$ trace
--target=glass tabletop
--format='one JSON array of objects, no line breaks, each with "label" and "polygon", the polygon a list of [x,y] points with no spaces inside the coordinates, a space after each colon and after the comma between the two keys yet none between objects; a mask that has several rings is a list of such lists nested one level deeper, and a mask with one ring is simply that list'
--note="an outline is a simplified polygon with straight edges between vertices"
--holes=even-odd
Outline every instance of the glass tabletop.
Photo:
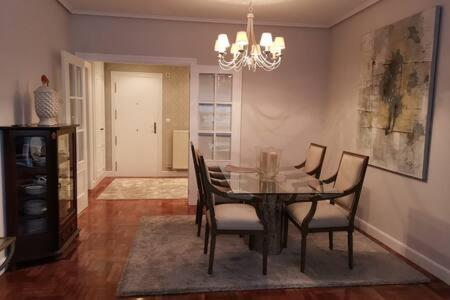
[{"label": "glass tabletop", "polygon": [[244,168],[225,166],[220,166],[221,171],[224,175],[229,186],[233,194],[276,195],[299,195],[324,197],[331,196],[336,196],[342,193],[331,184],[326,184],[302,171],[293,167],[282,168],[277,176],[273,179],[268,180],[263,178],[255,169]]}]

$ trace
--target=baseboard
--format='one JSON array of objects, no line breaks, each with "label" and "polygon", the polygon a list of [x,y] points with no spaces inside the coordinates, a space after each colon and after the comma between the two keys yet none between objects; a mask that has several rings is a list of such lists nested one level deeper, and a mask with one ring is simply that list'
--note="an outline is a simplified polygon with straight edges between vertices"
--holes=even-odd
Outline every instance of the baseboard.
[{"label": "baseboard", "polygon": [[417,265],[443,281],[448,284],[450,284],[450,270],[439,264],[430,258],[415,250],[411,248],[407,245],[384,232],[372,225],[368,223],[360,218],[356,217],[355,220],[355,225],[360,229],[398,253],[411,261]]},{"label": "baseboard", "polygon": [[100,177],[96,179],[90,184],[89,189],[90,190],[96,189],[95,188],[105,177],[107,177],[106,172],[107,174],[106,170]]},{"label": "baseboard", "polygon": [[107,177],[114,177],[115,176],[114,171],[105,171],[104,174],[104,178]]},{"label": "baseboard", "polygon": [[187,171],[169,170],[163,170],[158,174],[162,177],[188,177],[188,173]]}]

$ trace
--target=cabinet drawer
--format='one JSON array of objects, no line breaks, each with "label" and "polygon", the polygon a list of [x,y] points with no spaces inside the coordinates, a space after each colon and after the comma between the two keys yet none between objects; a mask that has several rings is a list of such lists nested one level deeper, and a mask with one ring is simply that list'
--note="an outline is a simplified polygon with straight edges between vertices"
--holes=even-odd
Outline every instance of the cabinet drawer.
[{"label": "cabinet drawer", "polygon": [[64,226],[60,228],[59,243],[60,247],[61,247],[69,240],[72,235],[77,229],[77,222],[76,215],[74,218],[65,224],[64,225]]}]

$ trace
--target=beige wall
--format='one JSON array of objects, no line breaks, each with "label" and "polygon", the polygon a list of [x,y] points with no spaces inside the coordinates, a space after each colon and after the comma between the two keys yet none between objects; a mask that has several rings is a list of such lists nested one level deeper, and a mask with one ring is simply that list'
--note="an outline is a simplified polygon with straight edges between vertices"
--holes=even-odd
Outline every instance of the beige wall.
[{"label": "beige wall", "polygon": [[189,130],[189,80],[190,72],[189,67],[177,66],[163,66],[119,64],[105,63],[105,89],[106,133],[106,170],[112,170],[112,153],[111,130],[111,71],[134,72],[161,73],[163,77],[162,132],[163,134],[162,138],[163,142],[162,147],[162,164],[163,170],[169,170],[172,166],[172,144],[173,130]]},{"label": "beige wall", "polygon": [[[302,161],[307,143],[317,140],[321,131],[323,103],[325,99],[328,59],[328,30],[323,30],[273,27],[275,28],[257,27],[258,35],[263,31],[270,31],[274,34],[285,36],[287,44],[284,62],[276,72],[244,72],[243,77],[242,106],[241,153],[243,162],[253,163],[256,145],[273,145],[284,149],[283,161],[287,164]],[[224,32],[232,36],[244,26],[232,25],[165,21],[87,16],[72,16],[71,21],[71,31],[75,50],[81,52],[119,54],[154,56],[196,58],[199,64],[217,65],[216,56],[213,50],[214,42],[218,33]]]},{"label": "beige wall", "polygon": [[[28,122],[37,121],[34,110],[32,91],[40,85],[40,78],[42,74],[47,74],[50,80],[50,85],[60,91],[61,86],[60,65],[60,50],[71,50],[69,39],[69,15],[55,0],[48,0],[31,1],[27,0],[7,0],[1,2],[0,17],[0,124],[5,125]],[[2,164],[0,164],[0,236],[3,236],[3,202],[4,196],[3,191]]]},{"label": "beige wall", "polygon": [[428,182],[423,182],[369,167],[363,196],[361,200],[358,216],[371,226],[364,226],[369,232],[421,265],[450,282],[450,200],[450,185],[448,179],[450,168],[450,84],[450,5],[450,1],[414,0],[384,0],[365,11],[331,29],[330,62],[330,85],[328,91],[328,102],[325,108],[325,129],[322,141],[329,145],[326,167],[328,173],[335,169],[339,153],[343,149],[355,150],[356,146],[358,88],[360,69],[360,42],[363,34],[436,5],[444,6],[442,18],[440,50],[438,59],[437,86],[434,108],[434,116],[431,146]]}]

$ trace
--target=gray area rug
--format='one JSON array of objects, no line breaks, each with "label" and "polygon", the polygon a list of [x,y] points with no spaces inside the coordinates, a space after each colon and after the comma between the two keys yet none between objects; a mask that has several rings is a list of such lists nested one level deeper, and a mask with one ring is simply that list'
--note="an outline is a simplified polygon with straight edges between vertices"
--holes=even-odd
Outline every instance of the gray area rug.
[{"label": "gray area rug", "polygon": [[250,251],[244,239],[237,236],[217,236],[216,251],[213,275],[207,275],[208,256],[203,254],[203,236],[200,238],[195,235],[195,228],[193,216],[163,216],[159,217],[143,217],[118,288],[118,296],[138,296],[220,291],[316,287],[375,285],[380,284],[403,284],[428,282],[429,278],[387,251],[360,233],[355,231],[354,240],[354,270],[348,270],[346,233],[336,233],[334,239],[334,250],[328,249],[328,234],[312,234],[308,236],[306,270],[304,274],[300,273],[299,234],[296,228],[290,228],[290,236],[288,248],[279,255],[269,256],[267,277],[262,275],[262,258],[258,252]]},{"label": "gray area rug", "polygon": [[131,200],[138,199],[142,200],[179,199],[187,199],[188,183],[188,178],[115,178],[100,195],[97,199],[106,200]]}]

